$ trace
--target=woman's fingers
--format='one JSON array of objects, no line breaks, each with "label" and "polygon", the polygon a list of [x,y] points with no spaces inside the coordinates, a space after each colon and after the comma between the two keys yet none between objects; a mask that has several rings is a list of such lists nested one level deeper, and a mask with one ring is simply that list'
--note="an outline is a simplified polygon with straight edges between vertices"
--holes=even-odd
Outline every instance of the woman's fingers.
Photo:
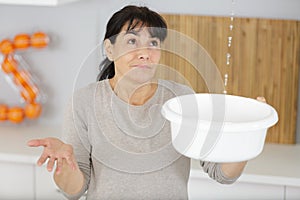
[{"label": "woman's fingers", "polygon": [[28,146],[33,147],[37,147],[42,146],[46,147],[48,144],[47,139],[34,139],[27,142],[27,144]]},{"label": "woman's fingers", "polygon": [[59,174],[60,174],[61,170],[62,172],[63,163],[63,159],[62,158],[58,158],[56,162],[56,173]]},{"label": "woman's fingers", "polygon": [[37,163],[40,166],[47,162],[47,169],[48,171],[52,171],[54,167],[54,166],[56,162],[56,173],[58,173],[59,174],[62,170],[64,164],[67,164],[73,170],[77,169],[77,164],[75,158],[73,154],[73,149],[71,145],[65,144],[61,141],[59,139],[53,138],[47,138],[43,139],[34,139],[27,142],[27,145],[31,147],[36,147],[43,146],[44,150]]},{"label": "woman's fingers", "polygon": [[266,99],[264,97],[260,96],[256,98],[258,101],[266,103]]},{"label": "woman's fingers", "polygon": [[49,157],[49,156],[44,150],[43,154],[42,154],[37,162],[38,165],[40,166],[44,164]]},{"label": "woman's fingers", "polygon": [[50,157],[48,161],[47,168],[48,171],[51,172],[55,163],[56,158],[52,157]]}]

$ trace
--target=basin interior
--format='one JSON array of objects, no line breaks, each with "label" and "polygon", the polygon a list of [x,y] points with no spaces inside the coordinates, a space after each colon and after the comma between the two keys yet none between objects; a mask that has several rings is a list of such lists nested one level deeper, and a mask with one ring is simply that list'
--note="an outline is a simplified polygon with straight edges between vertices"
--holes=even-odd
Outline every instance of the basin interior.
[{"label": "basin interior", "polygon": [[202,121],[222,121],[226,123],[245,123],[261,121],[265,120],[272,116],[272,107],[265,103],[260,102],[254,99],[237,96],[218,94],[194,94],[192,95],[187,95],[172,99],[168,104],[168,109],[178,118],[183,118],[194,119]]}]

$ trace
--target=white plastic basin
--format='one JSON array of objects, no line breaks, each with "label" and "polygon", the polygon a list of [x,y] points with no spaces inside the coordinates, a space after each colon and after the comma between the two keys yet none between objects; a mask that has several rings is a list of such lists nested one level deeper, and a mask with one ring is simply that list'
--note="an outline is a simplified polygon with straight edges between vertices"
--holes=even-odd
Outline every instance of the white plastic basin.
[{"label": "white plastic basin", "polygon": [[274,125],[278,120],[278,116],[276,110],[271,106],[253,99],[238,96],[219,94],[209,94],[204,93],[200,94],[193,94],[176,97],[171,99],[164,104],[161,111],[163,116],[171,122],[172,139],[172,143],[176,151],[188,157],[201,160],[215,162],[236,162],[248,160],[254,158],[262,152],[268,128]]}]

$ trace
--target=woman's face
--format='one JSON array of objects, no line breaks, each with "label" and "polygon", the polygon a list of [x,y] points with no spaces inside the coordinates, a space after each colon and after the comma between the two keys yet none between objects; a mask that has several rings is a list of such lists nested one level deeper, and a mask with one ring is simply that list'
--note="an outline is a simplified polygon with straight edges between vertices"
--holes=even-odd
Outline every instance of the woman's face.
[{"label": "woman's face", "polygon": [[148,82],[154,77],[157,65],[159,62],[161,54],[160,47],[160,42],[159,38],[153,37],[150,34],[147,27],[138,27],[135,29],[127,31],[127,26],[125,25],[122,30],[120,34],[116,38],[115,44],[111,44],[109,40],[110,45],[108,49],[110,52],[111,60],[113,60],[115,65],[115,76],[116,80],[120,80],[123,78],[125,78],[140,84]]}]

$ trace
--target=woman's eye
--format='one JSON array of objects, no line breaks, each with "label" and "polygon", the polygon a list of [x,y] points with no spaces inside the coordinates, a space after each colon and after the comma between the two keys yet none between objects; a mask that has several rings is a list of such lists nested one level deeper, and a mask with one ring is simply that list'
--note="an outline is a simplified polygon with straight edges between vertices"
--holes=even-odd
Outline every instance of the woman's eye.
[{"label": "woman's eye", "polygon": [[127,43],[130,44],[136,44],[136,39],[129,39]]},{"label": "woman's eye", "polygon": [[156,40],[154,40],[150,42],[150,46],[155,47],[159,46],[159,42]]}]

